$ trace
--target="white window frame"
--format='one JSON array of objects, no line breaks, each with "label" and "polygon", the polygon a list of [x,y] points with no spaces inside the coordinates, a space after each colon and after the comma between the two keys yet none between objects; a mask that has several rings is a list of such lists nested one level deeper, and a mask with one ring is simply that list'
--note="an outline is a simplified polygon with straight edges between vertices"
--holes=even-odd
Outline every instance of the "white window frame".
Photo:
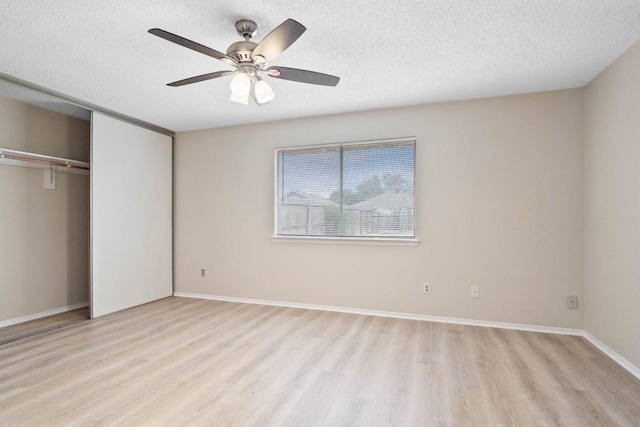
[{"label": "white window frame", "polygon": [[[274,193],[273,198],[274,202],[273,233],[271,237],[271,241],[277,243],[315,243],[369,245],[412,246],[418,246],[420,241],[418,238],[417,219],[417,183],[415,178],[416,174],[416,137],[402,137],[399,138],[368,140],[335,143],[279,147],[274,150]],[[278,169],[278,155],[282,150],[287,150],[342,147],[352,145],[360,145],[394,143],[400,142],[411,142],[414,146],[414,236],[403,237],[399,236],[385,237],[319,236],[290,236],[277,234],[278,228],[278,186],[279,182]]]}]

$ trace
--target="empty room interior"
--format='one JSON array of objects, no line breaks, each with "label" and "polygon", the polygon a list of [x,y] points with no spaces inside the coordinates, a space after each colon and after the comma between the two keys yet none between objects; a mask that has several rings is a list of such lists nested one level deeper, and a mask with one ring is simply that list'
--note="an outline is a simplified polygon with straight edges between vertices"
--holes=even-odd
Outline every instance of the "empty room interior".
[{"label": "empty room interior", "polygon": [[640,3],[636,0],[491,0],[481,1],[411,0],[399,2],[221,1],[58,2],[3,0],[0,11],[0,425],[413,426],[640,426]]}]

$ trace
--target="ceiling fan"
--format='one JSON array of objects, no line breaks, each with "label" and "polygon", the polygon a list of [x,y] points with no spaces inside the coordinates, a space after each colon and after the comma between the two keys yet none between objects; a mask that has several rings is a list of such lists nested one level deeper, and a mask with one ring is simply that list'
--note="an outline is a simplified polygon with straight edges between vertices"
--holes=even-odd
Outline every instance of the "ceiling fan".
[{"label": "ceiling fan", "polygon": [[177,87],[235,74],[230,86],[232,92],[230,100],[244,104],[248,104],[250,94],[258,105],[266,104],[275,97],[273,90],[262,78],[262,74],[275,78],[311,84],[330,86],[336,86],[339,81],[339,77],[307,70],[277,66],[267,66],[267,63],[275,58],[295,42],[306,29],[303,25],[292,19],[288,19],[273,30],[259,43],[252,42],[251,38],[256,34],[257,25],[254,21],[247,19],[241,19],[236,22],[235,26],[237,31],[244,39],[230,45],[225,54],[208,47],[158,28],[151,28],[148,32],[156,36],[217,59],[235,68],[235,70],[218,71],[188,78],[170,83],[167,86]]}]

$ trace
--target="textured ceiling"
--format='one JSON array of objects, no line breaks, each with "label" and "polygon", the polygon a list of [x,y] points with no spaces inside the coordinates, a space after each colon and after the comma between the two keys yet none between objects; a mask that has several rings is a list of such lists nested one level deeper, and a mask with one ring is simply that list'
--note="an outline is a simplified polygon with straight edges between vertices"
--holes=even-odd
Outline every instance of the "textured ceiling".
[{"label": "textured ceiling", "polygon": [[[225,126],[297,117],[551,90],[584,86],[640,37],[640,0],[403,0],[393,1],[371,0],[331,1],[289,0],[260,1],[212,0],[113,0],[100,2],[83,0],[1,0],[0,13],[0,71],[13,76],[159,126],[178,131]],[[146,33],[149,28],[158,27],[224,52],[230,43],[240,40],[234,29],[235,20],[249,17],[259,24],[256,42],[287,18],[293,18],[308,28],[296,43],[269,64],[320,71],[342,77],[337,88],[316,86],[268,78],[277,98],[266,106],[242,105],[230,102],[229,77],[177,88],[167,87],[165,83],[230,67],[221,62]]]}]

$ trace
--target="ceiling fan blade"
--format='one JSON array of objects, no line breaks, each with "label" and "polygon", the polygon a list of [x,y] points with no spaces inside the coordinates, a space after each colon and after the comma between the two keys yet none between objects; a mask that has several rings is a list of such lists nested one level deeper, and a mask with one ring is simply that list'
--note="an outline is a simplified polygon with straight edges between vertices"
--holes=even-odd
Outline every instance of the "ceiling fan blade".
[{"label": "ceiling fan blade", "polygon": [[182,37],[158,28],[154,28],[147,31],[150,32],[149,33],[169,41],[212,57],[232,65],[237,65],[237,62],[232,58],[220,52],[208,47]]},{"label": "ceiling fan blade", "polygon": [[273,66],[264,71],[268,75],[272,77],[282,79],[311,84],[330,86],[335,86],[339,83],[340,79],[339,77],[311,71],[285,67]]},{"label": "ceiling fan blade", "polygon": [[303,25],[292,19],[287,19],[267,35],[256,47],[253,51],[252,56],[254,59],[258,56],[264,57],[264,62],[268,62],[276,57],[286,50],[291,45],[303,34],[306,29]]},{"label": "ceiling fan blade", "polygon": [[218,72],[209,73],[177,81],[167,84],[168,86],[175,87],[191,84],[221,77],[235,73],[232,71],[216,71]]}]

